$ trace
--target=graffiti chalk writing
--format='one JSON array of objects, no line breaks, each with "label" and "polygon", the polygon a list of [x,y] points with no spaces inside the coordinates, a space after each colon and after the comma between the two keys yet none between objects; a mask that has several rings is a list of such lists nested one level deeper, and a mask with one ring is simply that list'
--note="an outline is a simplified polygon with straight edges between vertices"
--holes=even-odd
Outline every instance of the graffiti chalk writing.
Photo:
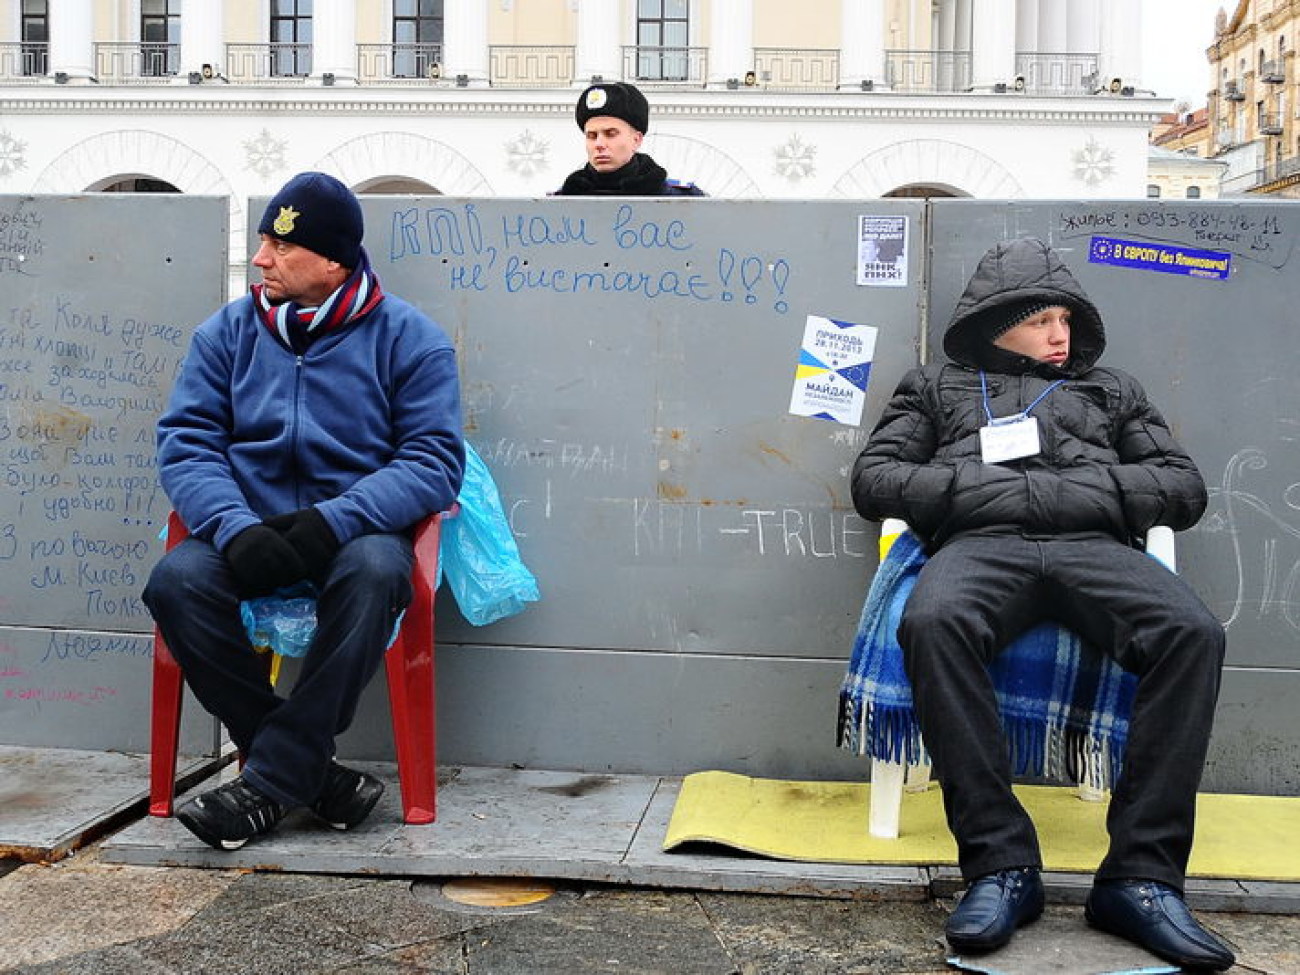
[{"label": "graffiti chalk writing", "polygon": [[56,300],[53,328],[55,332],[64,331],[82,332],[107,336],[115,334],[115,327],[107,313],[79,311],[72,308],[72,300],[61,297]]},{"label": "graffiti chalk writing", "polygon": [[637,223],[632,206],[624,204],[617,211],[613,227],[614,238],[619,248],[627,250],[635,248],[650,249],[662,248],[677,251],[688,251],[694,246],[688,238],[684,221],[675,218],[662,227],[656,221],[646,220]]},{"label": "graffiti chalk writing", "polygon": [[624,503],[631,506],[634,555],[701,553],[716,544],[733,551],[737,543],[750,553],[764,557],[774,556],[796,558],[866,558],[871,551],[871,535],[866,522],[854,513],[827,509],[808,510],[794,507],[762,509],[703,502],[632,499]]},{"label": "graffiti chalk writing", "polygon": [[701,273],[670,270],[650,272],[622,270],[547,268],[534,268],[518,256],[510,255],[504,270],[504,282],[508,293],[530,290],[546,290],[561,294],[600,293],[629,293],[652,299],[667,296],[707,301],[711,298],[709,285]]},{"label": "graffiti chalk writing", "polygon": [[25,201],[9,212],[0,212],[0,273],[30,274],[26,266],[29,261],[44,254],[46,246],[41,230],[44,220],[37,211],[26,209]]},{"label": "graffiti chalk writing", "polygon": [[148,612],[143,603],[137,596],[129,596],[111,595],[99,589],[86,591],[85,612],[91,615],[114,617],[126,619],[142,619],[148,617]]},{"label": "graffiti chalk writing", "polygon": [[152,643],[146,638],[138,636],[89,633],[71,631],[56,631],[51,633],[39,663],[45,664],[55,661],[78,660],[92,660],[105,657],[149,657],[152,653]]},{"label": "graffiti chalk writing", "polygon": [[[699,250],[686,221],[679,217],[663,220],[647,209],[621,203],[607,225],[598,225],[588,218],[553,212],[509,213],[500,217],[499,226],[484,222],[474,203],[456,207],[395,209],[390,222],[389,257],[392,262],[420,256],[437,259],[448,291],[488,292],[502,287],[508,295],[542,292],[568,296],[625,294],[650,299],[682,299],[695,302],[732,301],[739,295],[748,306],[772,299],[771,307],[782,315],[789,311],[786,296],[792,266],[785,257],[770,258],[723,246],[716,255],[717,279],[709,256],[687,260]],[[606,258],[610,254],[626,254],[629,259],[678,258],[680,263],[648,267],[622,266]]]},{"label": "graffiti chalk writing", "polygon": [[1288,261],[1295,233],[1292,228],[1283,226],[1283,221],[1277,212],[1263,213],[1245,208],[1217,207],[1210,209],[1186,209],[1179,207],[1100,209],[1089,207],[1075,211],[1060,211],[1057,216],[1057,226],[1062,237],[1069,238],[1087,235],[1099,230],[1124,232],[1149,240],[1178,244],[1183,243],[1211,246],[1279,269]]},{"label": "graffiti chalk writing", "polygon": [[589,238],[586,220],[563,215],[556,220],[537,215],[528,216],[518,214],[502,217],[502,239],[506,250],[516,247],[524,248],[547,245],[558,246],[578,244],[594,247],[595,241]]},{"label": "graffiti chalk writing", "polygon": [[[1300,528],[1276,513],[1266,498],[1245,485],[1249,472],[1260,472],[1268,468],[1268,456],[1259,448],[1244,448],[1229,459],[1218,487],[1210,491],[1212,506],[1197,530],[1209,536],[1225,538],[1230,546],[1233,571],[1231,605],[1224,623],[1226,629],[1243,620],[1252,609],[1257,618],[1277,617],[1292,631],[1300,631],[1300,548]],[[1292,512],[1300,511],[1300,481],[1288,485],[1277,493],[1282,506]],[[1297,555],[1287,555],[1282,543],[1290,543]]]},{"label": "graffiti chalk writing", "polygon": [[853,558],[866,558],[869,548],[867,523],[856,514],[829,510],[815,512],[787,507],[779,509],[747,509],[741,512],[742,525],[719,529],[722,534],[745,539],[755,553],[761,556],[773,554],[795,557],[834,558],[841,555]]},{"label": "graffiti chalk writing", "polygon": [[629,470],[629,449],[625,446],[590,444],[557,441],[547,438],[522,443],[505,437],[476,448],[485,462],[491,466],[504,468],[525,467],[553,470],[568,470],[572,475],[624,473]]},{"label": "graffiti chalk writing", "polygon": [[116,696],[119,692],[115,688],[96,686],[88,689],[35,687],[15,688],[5,688],[4,696],[6,700],[32,702],[49,704],[64,703],[82,705],[93,705],[100,704]]}]

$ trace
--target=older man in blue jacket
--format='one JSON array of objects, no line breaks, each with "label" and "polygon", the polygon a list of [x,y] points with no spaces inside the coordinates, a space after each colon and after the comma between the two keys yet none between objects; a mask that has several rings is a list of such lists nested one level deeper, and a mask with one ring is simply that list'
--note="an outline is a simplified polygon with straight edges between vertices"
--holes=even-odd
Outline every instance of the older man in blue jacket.
[{"label": "older man in blue jacket", "polygon": [[[200,838],[217,849],[234,849],[275,827],[291,808],[305,806],[336,829],[356,826],[369,814],[383,789],[378,779],[334,761],[334,739],[350,725],[362,690],[379,667],[397,620],[411,598],[412,526],[428,515],[451,507],[460,488],[464,459],[455,350],[443,331],[413,305],[383,291],[362,245],[361,207],[349,188],[323,173],[303,173],[290,180],[271,200],[259,224],[260,246],[253,261],[263,280],[198,327],[157,432],[160,483],[192,536],[158,562],[143,597],[199,701],[222,721],[245,760],[241,776],[182,805],[176,817]],[[289,696],[276,695],[244,632],[239,602],[305,582],[317,587],[317,632]]]}]

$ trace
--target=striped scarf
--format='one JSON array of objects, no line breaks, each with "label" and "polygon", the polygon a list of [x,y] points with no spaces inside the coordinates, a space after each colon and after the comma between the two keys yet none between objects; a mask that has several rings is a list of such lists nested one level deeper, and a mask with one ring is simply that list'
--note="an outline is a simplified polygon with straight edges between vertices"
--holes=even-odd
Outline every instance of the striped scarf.
[{"label": "striped scarf", "polygon": [[328,331],[341,327],[373,310],[384,297],[379,280],[372,268],[367,254],[362,247],[360,261],[347,280],[319,306],[304,307],[291,300],[272,305],[262,284],[252,285],[251,291],[255,306],[263,323],[281,343],[297,354],[305,352],[311,342]]}]

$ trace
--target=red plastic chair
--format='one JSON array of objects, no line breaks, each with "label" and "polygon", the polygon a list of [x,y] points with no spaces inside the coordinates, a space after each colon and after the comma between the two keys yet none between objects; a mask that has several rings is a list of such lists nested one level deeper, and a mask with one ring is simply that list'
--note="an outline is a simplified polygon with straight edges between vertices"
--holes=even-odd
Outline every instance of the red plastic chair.
[{"label": "red plastic chair", "polygon": [[[411,579],[414,592],[396,637],[386,654],[385,661],[404,820],[407,824],[429,824],[436,819],[436,766],[434,652],[434,604],[442,514],[431,515],[419,524],[414,537],[415,560]],[[183,684],[183,674],[162,637],[155,628],[151,723],[150,816],[169,817],[173,810]],[[167,547],[168,551],[188,536],[188,530],[174,511],[168,519]]]}]

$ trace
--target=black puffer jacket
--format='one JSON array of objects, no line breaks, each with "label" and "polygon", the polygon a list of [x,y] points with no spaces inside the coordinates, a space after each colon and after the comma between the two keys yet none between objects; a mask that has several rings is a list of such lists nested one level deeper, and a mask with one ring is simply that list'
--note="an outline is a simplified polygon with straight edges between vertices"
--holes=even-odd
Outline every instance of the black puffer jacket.
[{"label": "black puffer jacket", "polygon": [[[853,469],[851,487],[856,510],[866,519],[902,518],[935,549],[956,534],[972,531],[1013,532],[1029,535],[1106,534],[1132,545],[1157,523],[1184,530],[1197,522],[1206,507],[1206,487],[1194,463],[1181,448],[1135,378],[1119,370],[1094,366],[1106,344],[1099,312],[1055,252],[1040,240],[1020,239],[997,245],[982,258],[957,306],[944,338],[944,349],[956,363],[926,365],[905,375]],[[1025,298],[1044,299],[1072,310],[1070,358],[1061,369],[997,348],[984,336],[989,317],[1006,317],[1005,305]],[[1057,379],[1066,379],[1032,410],[1039,423],[1041,452],[1035,456],[994,464],[982,462],[979,429],[987,423],[979,371],[985,370],[990,412],[999,419],[1021,412]]]}]

